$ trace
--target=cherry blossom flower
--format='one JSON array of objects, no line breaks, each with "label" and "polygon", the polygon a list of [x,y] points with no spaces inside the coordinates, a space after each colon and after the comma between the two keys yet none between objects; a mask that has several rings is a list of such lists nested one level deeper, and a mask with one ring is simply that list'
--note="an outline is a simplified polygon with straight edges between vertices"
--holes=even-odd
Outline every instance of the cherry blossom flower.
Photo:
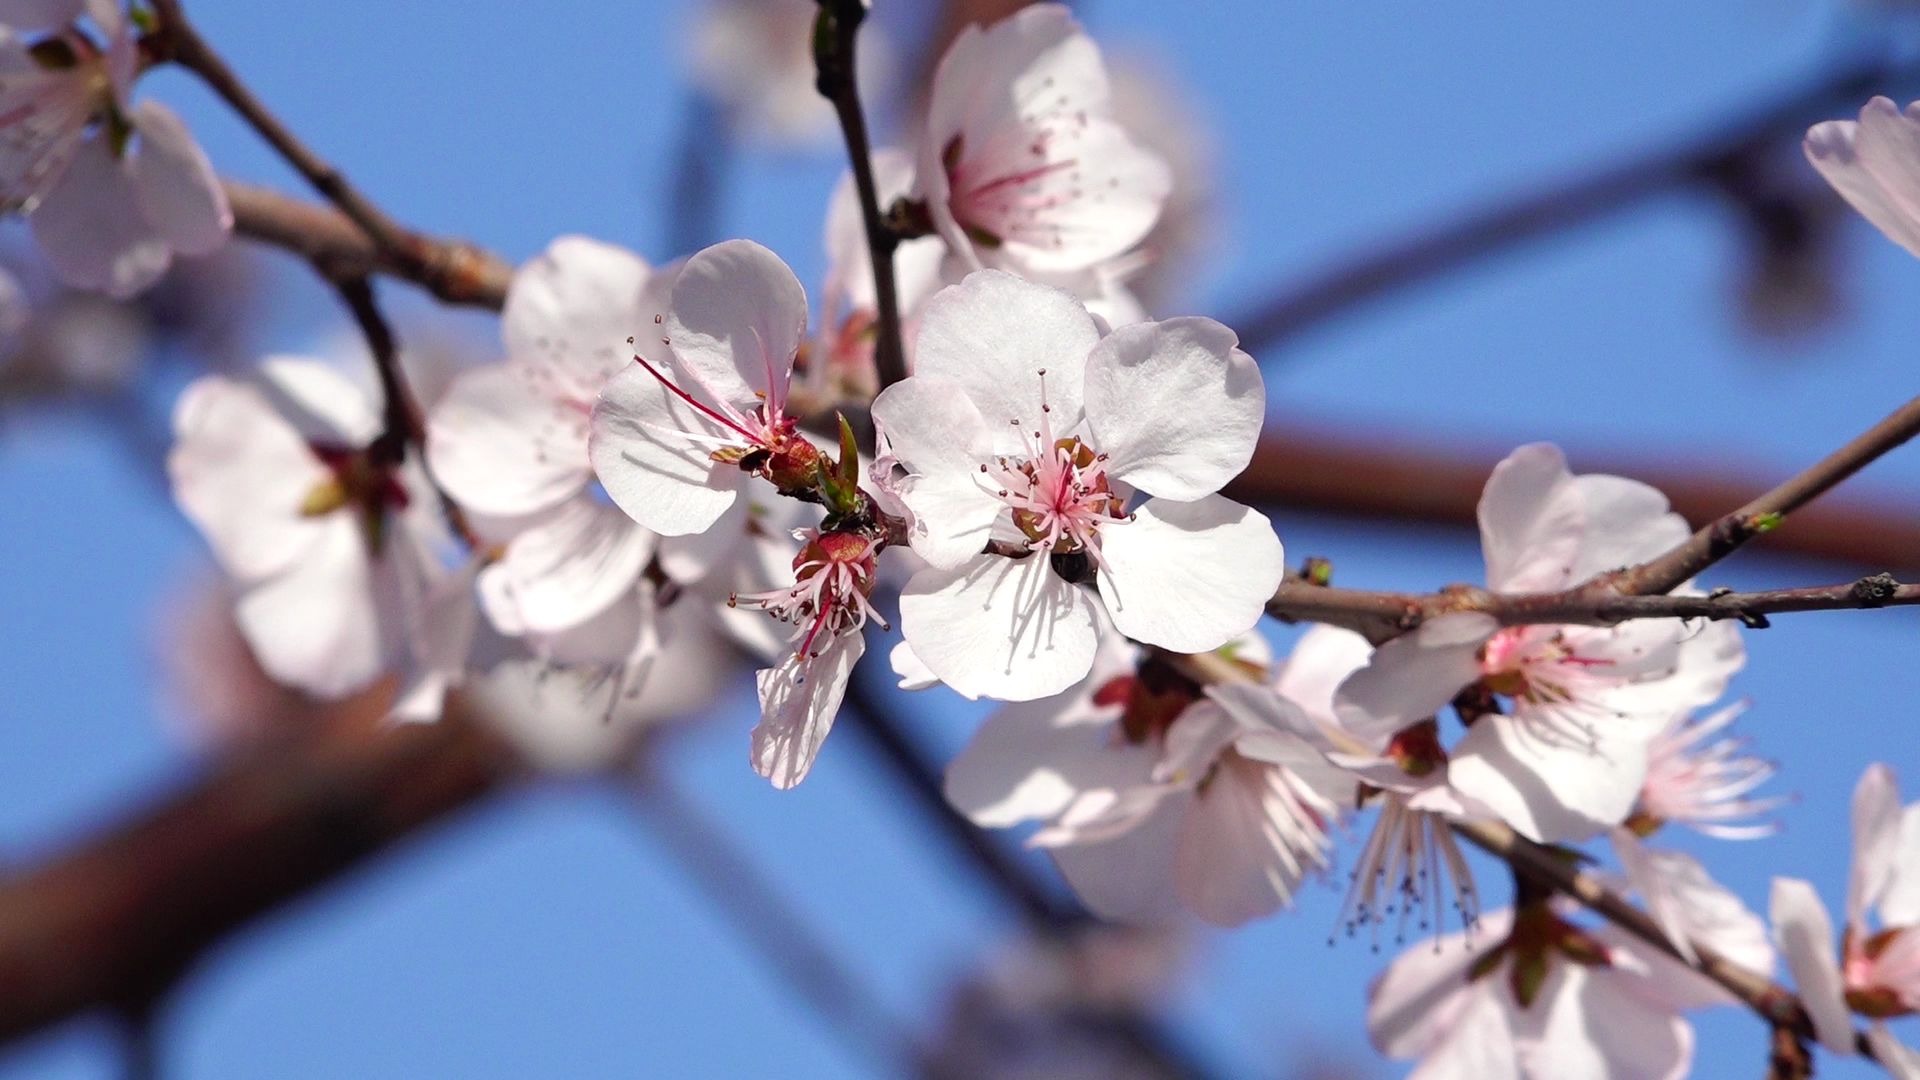
[{"label": "cherry blossom flower", "polygon": [[[1326,869],[1332,845],[1329,830],[1353,797],[1354,782],[1322,759],[1309,736],[1306,707],[1289,696],[1317,685],[1297,654],[1280,672],[1274,688],[1259,687],[1272,702],[1257,708],[1225,708],[1167,665],[1145,658],[1109,631],[1095,667],[1077,688],[1055,698],[1007,705],[991,717],[949,769],[945,787],[950,802],[981,826],[1005,827],[1029,820],[1046,825],[1031,842],[1050,851],[1081,898],[1104,917],[1132,921],[1164,919],[1182,908],[1213,924],[1232,927],[1286,906],[1305,877]],[[1225,652],[1238,663],[1258,666],[1266,647],[1251,635]]]},{"label": "cherry blossom flower", "polygon": [[[630,612],[607,613],[628,601],[657,549],[657,536],[600,497],[588,453],[590,411],[608,380],[631,365],[628,339],[636,329],[651,326],[674,276],[668,271],[655,272],[635,254],[580,236],[562,237],[515,273],[501,316],[508,359],[459,376],[429,414],[427,460],[436,480],[470,515],[483,535],[500,544],[499,557],[482,572],[481,593],[491,621],[501,632],[549,639],[599,620],[605,630],[632,623]],[[635,639],[624,633],[609,635],[609,648],[622,653]],[[564,643],[551,642],[561,653],[571,653]]]},{"label": "cherry blossom flower", "polygon": [[[1371,987],[1367,1020],[1372,1041],[1387,1056],[1420,1061],[1412,1075],[1426,1080],[1591,1077],[1679,1078],[1689,1071],[1695,1041],[1683,1013],[1694,1008],[1735,1003],[1724,990],[1690,968],[1613,926],[1585,929],[1572,925],[1560,903],[1536,901],[1486,914],[1475,928],[1408,948]],[[1693,938],[1738,962],[1766,972],[1773,966],[1762,923],[1731,894],[1709,880],[1695,898]]]},{"label": "cherry blossom flower", "polygon": [[1700,718],[1691,712],[1677,715],[1649,746],[1648,766],[1636,809],[1627,826],[1644,835],[1669,822],[1683,824],[1704,834],[1721,839],[1755,839],[1776,833],[1777,822],[1740,822],[1769,812],[1787,803],[1786,796],[1754,797],[1752,792],[1777,772],[1775,763],[1746,754],[1745,738],[1717,738],[1744,710],[1744,704],[1737,703]]},{"label": "cherry blossom flower", "polygon": [[756,771],[780,788],[791,788],[805,778],[834,721],[853,667],[866,648],[862,631],[869,618],[885,626],[869,600],[876,574],[877,541],[859,533],[809,531],[793,565],[793,585],[756,594],[734,596],[732,605],[761,610],[794,627],[791,651],[775,668],[758,671],[756,681],[763,716],[752,735],[752,758]]},{"label": "cherry blossom flower", "polygon": [[815,0],[709,0],[701,6],[687,52],[692,82],[721,106],[734,132],[755,140],[783,144],[805,144],[831,137],[837,128],[831,104],[815,90],[815,64],[812,50],[813,24],[820,10]]},{"label": "cherry blossom flower", "polygon": [[[177,115],[158,102],[129,100],[139,63],[129,19],[114,0],[67,0],[11,6],[0,29],[0,205],[26,212],[36,240],[57,275],[67,284],[125,298],[146,289],[169,267],[174,254],[205,255],[223,244],[233,224],[229,205],[210,162]],[[18,34],[50,30],[54,35],[30,44]],[[76,25],[85,15],[99,40]]]},{"label": "cherry blossom flower", "polygon": [[1153,226],[1171,184],[1166,164],[1138,146],[1112,118],[1107,77],[1099,52],[1061,3],[1041,3],[1026,7],[987,27],[969,26],[952,43],[936,71],[932,85],[927,125],[919,151],[915,199],[924,204],[938,233],[973,266],[1000,265],[1028,274],[1082,271],[1134,248]]},{"label": "cherry blossom flower", "polygon": [[821,455],[800,433],[787,405],[788,382],[805,334],[807,305],[804,289],[779,257],[752,241],[733,240],[710,247],[689,258],[673,284],[666,312],[639,342],[633,364],[606,383],[592,412],[589,454],[595,473],[616,505],[645,527],[669,537],[705,532],[734,504],[750,476],[763,475],[782,488],[810,483]]},{"label": "cherry blossom flower", "polygon": [[[977,272],[929,301],[918,340],[915,375],[883,391],[872,409],[886,455],[905,472],[886,481],[912,516],[909,543],[931,566],[910,580],[900,599],[904,634],[921,662],[961,694],[1027,700],[1059,692],[1084,677],[1094,657],[1096,612],[1104,608],[1122,634],[1189,654],[1217,649],[1255,624],[1284,572],[1282,547],[1264,516],[1215,493],[1248,462],[1263,417],[1264,393],[1258,370],[1228,329],[1208,319],[1186,318],[1123,327],[1104,337],[1082,304],[1066,293],[990,269]],[[1129,510],[1134,490],[1153,496]],[[1092,577],[1099,600],[1078,583]]]},{"label": "cherry blossom flower", "polygon": [[[1382,646],[1342,692],[1372,725],[1398,731],[1432,717],[1470,686],[1511,703],[1511,709],[1474,716],[1466,736],[1450,750],[1449,782],[1460,794],[1492,809],[1522,834],[1543,843],[1583,839],[1627,819],[1643,787],[1650,746],[1674,716],[1715,700],[1745,659],[1737,629],[1730,622],[1695,626],[1676,620],[1639,620],[1615,626],[1500,626],[1489,616],[1465,613],[1439,617]],[[1657,491],[1637,482],[1605,475],[1573,476],[1556,447],[1538,444],[1520,448],[1494,469],[1478,512],[1490,588],[1504,593],[1566,589],[1602,572],[1655,556],[1687,537],[1688,529]]]},{"label": "cherry blossom flower", "polygon": [[420,617],[439,572],[431,548],[437,533],[430,490],[416,465],[388,461],[370,450],[381,430],[376,410],[349,381],[318,361],[276,357],[264,363],[257,383],[209,375],[190,385],[175,410],[176,445],[167,462],[177,501],[202,532],[239,592],[235,611],[241,631],[269,674],[322,697],[339,697],[365,686],[397,661],[433,651]]},{"label": "cherry blossom flower", "polygon": [[[1837,959],[1830,917],[1811,883],[1795,878],[1774,878],[1770,903],[1774,932],[1820,1042],[1837,1054],[1855,1053],[1855,1036],[1849,1012],[1871,1019],[1877,1044],[1897,1046],[1883,1025],[1886,1019],[1920,1012],[1920,802],[1901,808],[1896,778],[1889,767],[1875,763],[1864,772],[1852,797],[1853,865],[1848,888],[1845,929]],[[1905,1059],[1905,1050],[1885,1060]]]},{"label": "cherry blossom flower", "polygon": [[1857,121],[1839,120],[1818,123],[1808,131],[1804,146],[1807,158],[1844,199],[1889,238],[1915,255],[1920,255],[1920,101],[1903,110],[1888,98],[1875,96],[1862,108]]}]

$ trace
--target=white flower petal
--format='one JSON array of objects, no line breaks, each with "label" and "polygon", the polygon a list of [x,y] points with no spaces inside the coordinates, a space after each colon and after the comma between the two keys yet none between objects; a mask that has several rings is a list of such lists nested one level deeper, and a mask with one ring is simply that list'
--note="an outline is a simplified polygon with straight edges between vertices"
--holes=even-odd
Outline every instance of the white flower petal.
[{"label": "white flower petal", "polygon": [[1901,811],[1897,781],[1891,769],[1883,763],[1874,763],[1864,771],[1854,790],[1851,808],[1853,855],[1849,884],[1847,910],[1849,924],[1864,925],[1866,913],[1877,906],[1894,869],[1901,827]]},{"label": "white flower petal", "polygon": [[915,691],[927,689],[939,684],[938,677],[919,660],[908,643],[902,640],[891,649],[889,655],[890,665],[898,679],[900,689]]},{"label": "white flower petal", "polygon": [[1094,448],[1107,455],[1110,474],[1151,495],[1185,502],[1213,493],[1244,469],[1251,457],[1265,414],[1264,386],[1256,363],[1239,349],[1234,332],[1211,319],[1189,317],[1122,327],[1100,341],[1088,361],[1085,378],[1085,408]]},{"label": "white flower petal", "polygon": [[1481,717],[1453,750],[1448,769],[1449,784],[1459,792],[1490,807],[1519,832],[1537,842],[1556,843],[1583,840],[1624,820],[1632,809],[1647,773],[1647,750],[1644,741],[1594,735],[1591,742],[1577,742],[1521,717],[1495,714]]},{"label": "white flower petal", "polygon": [[369,444],[381,431],[382,421],[366,392],[331,364],[309,358],[293,356],[269,356],[259,364],[260,388],[290,425],[310,442],[355,448]]},{"label": "white flower petal", "polygon": [[1492,470],[1477,508],[1488,587],[1497,591],[1545,591],[1570,585],[1588,520],[1561,451],[1551,444],[1537,443],[1519,447]]},{"label": "white flower petal", "polygon": [[1873,1023],[1868,1029],[1867,1038],[1878,1064],[1895,1080],[1920,1080],[1920,1053],[1900,1043],[1883,1023]]},{"label": "white flower petal", "polygon": [[900,607],[902,634],[928,668],[961,694],[1019,701],[1040,698],[1063,691],[1088,673],[1097,648],[1096,605],[1087,592],[1055,575],[1042,555],[1018,560],[983,554],[953,570],[932,568],[918,572],[901,592]]},{"label": "white flower petal", "polygon": [[636,351],[661,365],[660,327],[653,320],[664,313],[664,288],[672,276],[655,274],[645,261],[623,248],[581,236],[562,236],[514,272],[501,315],[502,334],[511,363],[523,366],[529,385],[544,399],[587,404],[606,380],[629,366]]},{"label": "white flower petal", "polygon": [[365,687],[384,671],[399,634],[390,610],[399,597],[389,567],[375,568],[369,558],[358,518],[348,513],[329,514],[319,540],[296,568],[248,587],[237,601],[236,622],[262,666],[273,678],[323,698],[339,698]]},{"label": "white flower petal", "polygon": [[979,554],[987,543],[993,525],[1005,507],[979,468],[993,445],[982,417],[962,385],[941,375],[920,374],[889,387],[876,398],[871,409],[876,427],[909,475],[893,484],[894,493],[911,513],[909,540],[914,551],[935,567],[952,568]]},{"label": "white flower petal", "polygon": [[1100,537],[1103,567],[1097,575],[1099,591],[1116,627],[1126,636],[1180,652],[1197,653],[1215,650],[1256,624],[1285,573],[1283,547],[1265,516],[1216,494],[1189,503],[1152,498],[1135,511],[1131,520],[1102,526]]},{"label": "white flower petal", "polygon": [[[650,372],[636,364],[607,383],[592,413],[589,455],[596,475],[615,504],[644,526],[667,537],[706,532],[736,500],[745,477],[737,465],[712,461],[711,452],[718,443],[737,444],[741,441],[676,396]],[[703,437],[706,442],[684,436],[684,431]]]},{"label": "white flower petal", "polygon": [[155,282],[171,263],[171,252],[165,239],[147,219],[139,207],[137,189],[128,166],[114,155],[105,138],[97,135],[79,144],[64,172],[29,213],[29,222],[36,240],[57,277],[72,287],[101,291],[117,299],[130,298]]},{"label": "white flower petal", "polygon": [[[1084,695],[1092,691],[1084,687],[1065,696],[1008,704],[991,715],[947,769],[944,790],[949,802],[981,828],[1005,828],[1028,820],[1048,820],[1063,813],[1077,798],[1094,791],[1116,791],[1147,784],[1158,754],[1152,746],[1131,744],[1115,737],[1114,709],[1090,710]],[[1102,722],[1088,722],[1090,711],[1105,715]]]},{"label": "white flower petal", "polygon": [[1372,653],[1370,661],[1344,681],[1335,695],[1334,709],[1342,728],[1371,750],[1380,751],[1397,731],[1432,717],[1481,674],[1477,651],[1499,629],[1497,621],[1486,615],[1461,613],[1428,620],[1412,632],[1387,641]]},{"label": "white flower petal", "polygon": [[1273,688],[1283,697],[1296,704],[1318,725],[1340,726],[1334,708],[1336,693],[1345,680],[1367,664],[1373,653],[1373,647],[1362,634],[1325,624],[1313,624],[1298,640],[1290,654],[1274,673]]},{"label": "white flower petal", "polygon": [[1804,148],[1808,159],[1846,201],[1897,244],[1920,256],[1920,152],[1916,152],[1913,129],[1920,126],[1911,107],[1904,115],[1890,99],[1876,96],[1863,107],[1858,121],[1833,121],[1815,125],[1807,134]]},{"label": "white flower petal", "polygon": [[176,254],[206,255],[224,245],[232,228],[232,214],[224,190],[210,160],[177,115],[160,103],[147,99],[137,106],[131,118],[140,138],[129,163],[141,213]]},{"label": "white flower petal", "polygon": [[675,368],[693,384],[682,388],[711,404],[725,403],[744,413],[756,408],[763,394],[774,406],[783,402],[796,352],[804,339],[807,316],[806,293],[790,268],[774,253],[750,240],[733,240],[710,246],[688,259],[675,282],[663,331],[678,362]]},{"label": "white flower petal", "polygon": [[1068,434],[1081,421],[1084,374],[1087,358],[1099,339],[1097,328],[1083,305],[1070,294],[993,269],[970,273],[961,283],[942,290],[927,302],[915,348],[915,374],[942,376],[961,384],[983,419],[995,453],[1021,453],[1041,424],[1043,399],[1056,437]]},{"label": "white flower petal", "polygon": [[1844,985],[1835,952],[1836,944],[1829,915],[1811,885],[1800,879],[1774,878],[1769,909],[1776,944],[1791,973],[1801,1000],[1811,1018],[1820,1042],[1835,1053],[1851,1055],[1854,1051],[1854,1035],[1849,1008],[1844,999]]},{"label": "white flower petal", "polygon": [[1879,910],[1883,923],[1893,926],[1912,926],[1920,924],[1920,803],[1908,805],[1902,814],[1899,834],[1895,847],[1892,872],[1879,899]]},{"label": "white flower petal", "polygon": [[1468,982],[1468,971],[1486,949],[1504,940],[1511,922],[1511,911],[1503,909],[1483,914],[1475,931],[1450,934],[1429,942],[1419,942],[1406,949],[1369,988],[1366,1020],[1371,1043],[1387,1056],[1400,1059],[1425,1057],[1446,1041],[1486,986],[1496,984]]},{"label": "white flower petal", "polygon": [[1203,920],[1218,926],[1236,926],[1286,907],[1306,875],[1324,869],[1332,843],[1315,816],[1331,808],[1323,802],[1308,803],[1290,784],[1286,769],[1235,754],[1221,759],[1205,788],[1199,792],[1185,815],[1176,866],[1176,878],[1184,904]]},{"label": "white flower petal", "polygon": [[176,406],[174,420],[176,444],[168,459],[168,472],[182,510],[204,534],[225,571],[243,584],[286,572],[320,544],[328,525],[323,519],[304,516],[300,509],[314,486],[333,480],[332,472],[322,464],[299,434],[271,407],[257,388],[218,376],[206,376],[189,385]]},{"label": "white flower petal", "polygon": [[1175,879],[1175,852],[1186,805],[1192,796],[1181,793],[1145,804],[1147,812],[1131,822],[1129,829],[1099,842],[1052,847],[1048,850],[1077,897],[1100,918],[1130,924],[1164,923],[1182,911]]},{"label": "white flower petal", "polygon": [[509,540],[500,559],[486,573],[506,576],[516,600],[521,624],[531,633],[553,633],[585,623],[632,589],[655,550],[656,538],[616,509],[583,496],[561,504],[539,517],[537,523]]},{"label": "white flower petal", "polygon": [[1693,1056],[1693,1032],[1683,1018],[1632,993],[1633,983],[1606,969],[1559,963],[1530,1013],[1545,1013],[1533,1018],[1539,1026],[1518,1039],[1523,1074],[1580,1080],[1610,1080],[1619,1076],[1640,1080],[1680,1080],[1687,1075]]},{"label": "white flower petal", "polygon": [[440,486],[462,506],[489,515],[521,515],[549,508],[579,493],[593,479],[587,454],[587,417],[582,413],[536,395],[522,367],[498,362],[462,373],[435,405],[428,419],[427,463]]},{"label": "white flower petal", "polygon": [[853,666],[864,652],[864,638],[858,632],[832,638],[817,657],[803,658],[796,653],[775,668],[757,672],[756,680],[763,716],[752,732],[752,758],[755,770],[779,789],[790,789],[805,779],[837,715]]},{"label": "white flower petal", "polygon": [[59,29],[79,19],[83,11],[84,0],[0,0],[0,24],[17,31],[49,31]]}]

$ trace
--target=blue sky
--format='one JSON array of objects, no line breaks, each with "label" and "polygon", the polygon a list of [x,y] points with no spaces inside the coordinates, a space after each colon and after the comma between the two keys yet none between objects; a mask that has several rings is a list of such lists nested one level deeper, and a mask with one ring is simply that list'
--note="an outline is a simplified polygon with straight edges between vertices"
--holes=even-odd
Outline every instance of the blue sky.
[{"label": "blue sky", "polygon": [[[162,1040],[172,1076],[871,1075],[871,1070],[757,965],[619,800],[599,790],[560,788],[506,798],[433,833],[222,949],[174,1000]],[[1226,314],[1349,249],[1699,128],[1896,35],[1812,0],[1585,5],[1092,2],[1086,17],[1103,42],[1149,52],[1186,84],[1217,134],[1224,241],[1179,310]],[[1916,262],[1860,225],[1843,238],[1850,318],[1805,339],[1761,340],[1742,330],[1730,300],[1742,253],[1725,207],[1690,194],[1669,197],[1378,303],[1264,355],[1273,423],[1482,446],[1554,439],[1581,457],[1748,461],[1784,472],[1811,460],[1913,393]],[[197,19],[268,102],[401,219],[524,258],[560,232],[583,231],[667,259],[661,204],[680,130],[683,4],[559,1],[539,7],[456,0],[281,5],[202,0]],[[79,413],[37,412],[0,426],[0,643],[0,852],[31,859],[191,771],[190,755],[166,725],[155,649],[175,587],[203,558],[201,544],[108,429]],[[930,1025],[952,980],[1018,930],[1010,914],[941,847],[855,738],[837,736],[803,788],[775,794],[745,768],[745,698],[670,752],[682,788],[745,847],[896,1015]],[[1755,906],[1776,872],[1808,877],[1836,903],[1846,875],[1845,801],[1864,763],[1888,759],[1920,794],[1911,715],[1920,687],[1909,613],[1789,617],[1748,638],[1751,662],[1734,691],[1754,701],[1744,725],[1799,797],[1774,840],[1738,845],[1680,838]],[[1361,1030],[1362,990],[1381,961],[1359,943],[1325,944],[1340,895],[1311,888],[1298,911],[1231,934],[1206,934],[1172,1005],[1180,1026],[1233,1075],[1285,1076],[1308,1045],[1353,1053],[1379,1076]],[[1363,527],[1282,511],[1274,517],[1291,555],[1329,555],[1346,585],[1423,588],[1479,576],[1469,537]],[[841,165],[833,155],[747,155],[725,183],[723,233],[758,238],[817,281],[819,215]],[[203,90],[170,72],[143,85],[181,109],[224,172],[293,188],[287,172]],[[0,1077],[110,1077],[117,1064],[101,1027],[80,1023],[0,1056]],[[261,351],[305,349],[343,324],[324,292],[279,258],[275,317],[259,334]],[[1760,1025],[1732,1010],[1700,1017],[1699,1076],[1752,1076],[1765,1053]],[[1710,582],[1749,586],[1824,583],[1832,569],[1741,558]],[[927,696],[914,724],[927,741],[951,751],[981,712]],[[1896,495],[1920,489],[1920,457],[1909,451],[1875,466],[1863,484]],[[470,315],[449,322],[491,356],[492,322]],[[390,287],[405,331],[437,316]]]}]

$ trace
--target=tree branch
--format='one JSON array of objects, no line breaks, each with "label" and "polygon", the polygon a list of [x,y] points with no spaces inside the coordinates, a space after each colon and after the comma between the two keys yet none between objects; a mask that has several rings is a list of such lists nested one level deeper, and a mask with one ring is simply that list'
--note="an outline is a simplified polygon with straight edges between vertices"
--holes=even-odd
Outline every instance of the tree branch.
[{"label": "tree branch", "polygon": [[500,256],[468,242],[412,234],[417,245],[429,253],[421,260],[404,262],[380,248],[345,214],[244,182],[225,180],[223,185],[234,213],[236,234],[290,251],[327,270],[328,276],[348,276],[378,272],[414,283],[445,303],[499,310],[503,305],[514,267]]},{"label": "tree branch", "polygon": [[1772,104],[1697,136],[1606,168],[1546,186],[1532,193],[1500,199],[1453,222],[1409,236],[1320,270],[1256,306],[1224,321],[1238,331],[1242,347],[1255,355],[1357,306],[1547,235],[1584,225],[1666,192],[1721,183],[1727,175],[1784,138],[1798,138],[1809,124],[1834,108],[1856,109],[1861,100],[1893,79],[1912,74],[1911,68],[1875,62],[1848,68],[1786,94]]},{"label": "tree branch", "polygon": [[907,377],[893,255],[898,240],[882,217],[872,163],[872,153],[857,84],[856,34],[868,11],[864,0],[820,0],[820,14],[813,39],[818,91],[832,103],[844,134],[861,211],[875,286],[877,321],[874,362],[881,390]]},{"label": "tree branch", "polygon": [[9,989],[0,999],[0,1039],[12,1039],[94,1007],[137,1014],[235,930],[393,846],[404,836],[491,791],[514,770],[511,751],[476,722],[456,695],[440,724],[394,728],[385,722],[385,695],[376,691],[235,755],[199,780],[39,867],[22,870],[0,884],[0,978]]}]

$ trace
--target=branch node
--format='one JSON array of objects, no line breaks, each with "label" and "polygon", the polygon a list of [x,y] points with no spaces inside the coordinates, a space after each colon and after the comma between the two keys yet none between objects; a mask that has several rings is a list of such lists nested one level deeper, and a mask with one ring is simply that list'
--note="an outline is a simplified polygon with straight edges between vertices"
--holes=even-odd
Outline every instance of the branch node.
[{"label": "branch node", "polygon": [[1883,606],[1895,597],[1899,589],[1899,583],[1890,572],[1882,572],[1877,574],[1860,578],[1851,586],[1850,595],[1862,608],[1875,608]]}]

